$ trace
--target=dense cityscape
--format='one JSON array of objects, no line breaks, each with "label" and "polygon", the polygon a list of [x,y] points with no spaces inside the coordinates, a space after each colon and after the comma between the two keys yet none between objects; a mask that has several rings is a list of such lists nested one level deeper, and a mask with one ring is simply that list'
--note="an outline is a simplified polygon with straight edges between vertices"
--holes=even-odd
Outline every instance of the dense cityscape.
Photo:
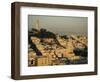
[{"label": "dense cityscape", "polygon": [[37,20],[36,27],[37,28],[32,28],[28,33],[28,66],[45,66],[62,65],[81,64],[87,64],[88,62],[88,56],[87,51],[88,47],[87,42],[87,36],[83,35],[60,35],[56,33],[46,30],[48,29],[39,28],[39,23]]}]

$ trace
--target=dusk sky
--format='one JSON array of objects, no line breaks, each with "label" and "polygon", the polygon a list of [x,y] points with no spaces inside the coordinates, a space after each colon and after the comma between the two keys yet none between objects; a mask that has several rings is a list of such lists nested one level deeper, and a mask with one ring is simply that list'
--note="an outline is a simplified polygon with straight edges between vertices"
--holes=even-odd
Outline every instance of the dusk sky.
[{"label": "dusk sky", "polygon": [[38,17],[39,18],[40,28],[44,28],[48,30],[49,31],[60,34],[65,34],[69,35],[74,34],[83,35],[87,35],[87,30],[88,22],[88,18],[86,17],[76,17],[62,16],[43,16],[39,15],[41,16],[33,15],[29,15],[28,18],[28,27],[29,29],[34,28],[35,28],[35,24]]}]

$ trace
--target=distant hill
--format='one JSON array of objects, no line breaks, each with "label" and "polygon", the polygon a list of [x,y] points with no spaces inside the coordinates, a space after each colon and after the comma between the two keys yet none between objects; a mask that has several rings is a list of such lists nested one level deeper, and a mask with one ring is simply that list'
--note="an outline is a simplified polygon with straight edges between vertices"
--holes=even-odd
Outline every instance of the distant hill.
[{"label": "distant hill", "polygon": [[57,45],[58,45],[64,48],[65,47],[61,45],[57,39],[56,34],[52,32],[48,31],[45,29],[41,28],[39,32],[37,29],[32,29],[32,30],[28,32],[28,35],[29,45],[31,41],[30,41],[32,36],[35,37],[37,37],[41,39],[46,38],[53,38]]}]

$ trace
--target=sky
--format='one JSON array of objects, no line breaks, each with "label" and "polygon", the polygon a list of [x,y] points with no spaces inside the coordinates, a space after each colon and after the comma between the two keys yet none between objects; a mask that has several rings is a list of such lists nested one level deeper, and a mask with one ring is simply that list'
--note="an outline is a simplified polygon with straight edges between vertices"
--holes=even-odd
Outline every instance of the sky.
[{"label": "sky", "polygon": [[79,35],[87,35],[88,30],[87,32],[87,30],[88,26],[87,28],[88,24],[88,18],[86,17],[76,17],[62,16],[45,16],[39,15],[41,16],[37,15],[29,15],[28,18],[28,26],[29,30],[32,28],[36,28],[36,25],[35,24],[38,17],[39,21],[40,28],[44,28],[48,30],[49,31],[63,35],[63,34],[70,35],[74,35],[72,34],[76,35],[74,34]]}]

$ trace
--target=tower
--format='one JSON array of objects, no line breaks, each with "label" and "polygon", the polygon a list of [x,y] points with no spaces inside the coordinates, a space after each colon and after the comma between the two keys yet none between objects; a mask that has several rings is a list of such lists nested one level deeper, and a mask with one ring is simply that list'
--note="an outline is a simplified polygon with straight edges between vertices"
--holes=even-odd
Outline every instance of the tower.
[{"label": "tower", "polygon": [[35,27],[39,32],[40,30],[40,26],[39,17],[36,17]]}]

